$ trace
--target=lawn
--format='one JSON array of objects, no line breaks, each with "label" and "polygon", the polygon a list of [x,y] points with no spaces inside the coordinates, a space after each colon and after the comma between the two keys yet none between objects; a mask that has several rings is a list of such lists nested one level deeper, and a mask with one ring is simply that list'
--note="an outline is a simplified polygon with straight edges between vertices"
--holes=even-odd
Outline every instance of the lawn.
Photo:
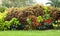
[{"label": "lawn", "polygon": [[42,30],[38,31],[34,30],[35,31],[0,31],[0,36],[59,36],[60,34],[60,30],[48,30],[40,31]]}]

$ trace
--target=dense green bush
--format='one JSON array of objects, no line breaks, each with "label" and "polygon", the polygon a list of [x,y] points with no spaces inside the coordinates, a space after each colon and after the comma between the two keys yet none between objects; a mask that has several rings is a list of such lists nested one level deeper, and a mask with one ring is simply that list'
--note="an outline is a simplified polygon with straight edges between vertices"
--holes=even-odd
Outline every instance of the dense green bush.
[{"label": "dense green bush", "polygon": [[5,18],[7,15],[7,11],[4,11],[2,14],[0,11],[0,30],[3,30],[5,23],[4,25]]},{"label": "dense green bush", "polygon": [[[38,29],[38,30],[44,30],[44,29],[53,29],[54,28],[54,29],[60,29],[60,21],[59,20],[60,20],[60,9],[59,8],[47,7],[47,6],[41,6],[41,5],[31,6],[31,7],[24,8],[24,7],[23,8],[8,8],[8,10],[4,11],[3,12],[2,11],[0,12],[0,30],[29,30],[29,29],[35,30],[35,29]],[[56,26],[54,26],[56,24]],[[2,12],[2,13],[1,13]],[[56,21],[57,21],[57,22]],[[54,23],[54,24],[53,24]]]},{"label": "dense green bush", "polygon": [[[11,30],[9,29],[13,30],[14,27],[18,28],[17,27],[17,26],[19,23],[18,19],[17,18],[12,18],[10,21],[6,21],[0,20],[0,30]],[[15,26],[13,26],[14,24]]]},{"label": "dense green bush", "polygon": [[14,24],[15,25],[17,26],[19,23],[18,19],[17,18],[13,18],[9,21],[5,21],[5,19],[7,15],[8,12],[6,11],[5,10],[2,14],[0,11],[0,30],[10,30],[10,25]]},{"label": "dense green bush", "polygon": [[20,24],[18,19],[17,18],[13,18],[8,22],[10,23],[9,28],[10,26],[10,30],[15,30],[16,29],[18,24]]}]

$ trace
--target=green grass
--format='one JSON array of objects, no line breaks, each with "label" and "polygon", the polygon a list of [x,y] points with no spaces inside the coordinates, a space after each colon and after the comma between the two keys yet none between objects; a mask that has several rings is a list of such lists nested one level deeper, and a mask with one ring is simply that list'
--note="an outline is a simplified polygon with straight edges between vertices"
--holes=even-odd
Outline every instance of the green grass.
[{"label": "green grass", "polygon": [[39,31],[33,30],[35,31],[0,31],[0,36],[60,36],[60,30],[49,30]]}]

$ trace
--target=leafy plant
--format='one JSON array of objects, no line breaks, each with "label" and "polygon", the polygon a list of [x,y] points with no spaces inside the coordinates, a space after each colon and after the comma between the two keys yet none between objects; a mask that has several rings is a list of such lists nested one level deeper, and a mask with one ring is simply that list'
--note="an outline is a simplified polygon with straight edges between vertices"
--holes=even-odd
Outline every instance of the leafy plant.
[{"label": "leafy plant", "polygon": [[31,19],[27,18],[26,20],[28,25],[29,24],[31,23]]},{"label": "leafy plant", "polygon": [[9,21],[5,21],[3,24],[3,30],[9,30],[10,29],[10,25]]},{"label": "leafy plant", "polygon": [[43,17],[42,16],[38,16],[37,19],[38,22],[42,22],[43,21]]},{"label": "leafy plant", "polygon": [[9,21],[10,25],[10,29],[12,30],[16,30],[18,23],[19,25],[19,20],[17,18],[13,18]]},{"label": "leafy plant", "polygon": [[3,12],[7,9],[5,7],[0,6],[0,12]]},{"label": "leafy plant", "polygon": [[17,18],[13,18],[10,20],[10,24],[15,24],[15,25],[19,24],[19,20]]},{"label": "leafy plant", "polygon": [[58,20],[53,23],[54,29],[60,29],[60,20]]},{"label": "leafy plant", "polygon": [[4,28],[4,24],[5,18],[7,15],[7,11],[6,11],[2,13],[0,11],[0,30],[3,30]]}]

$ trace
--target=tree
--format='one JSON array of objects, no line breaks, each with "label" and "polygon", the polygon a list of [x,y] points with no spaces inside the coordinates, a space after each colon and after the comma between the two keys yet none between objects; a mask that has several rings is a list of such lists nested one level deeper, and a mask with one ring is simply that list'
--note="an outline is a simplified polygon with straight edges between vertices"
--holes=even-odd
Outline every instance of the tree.
[{"label": "tree", "polygon": [[52,6],[56,7],[60,7],[60,0],[48,0],[51,1],[45,4],[50,4]]},{"label": "tree", "polygon": [[11,7],[16,7],[27,6],[31,5],[35,3],[33,0],[2,0],[2,6]]}]

